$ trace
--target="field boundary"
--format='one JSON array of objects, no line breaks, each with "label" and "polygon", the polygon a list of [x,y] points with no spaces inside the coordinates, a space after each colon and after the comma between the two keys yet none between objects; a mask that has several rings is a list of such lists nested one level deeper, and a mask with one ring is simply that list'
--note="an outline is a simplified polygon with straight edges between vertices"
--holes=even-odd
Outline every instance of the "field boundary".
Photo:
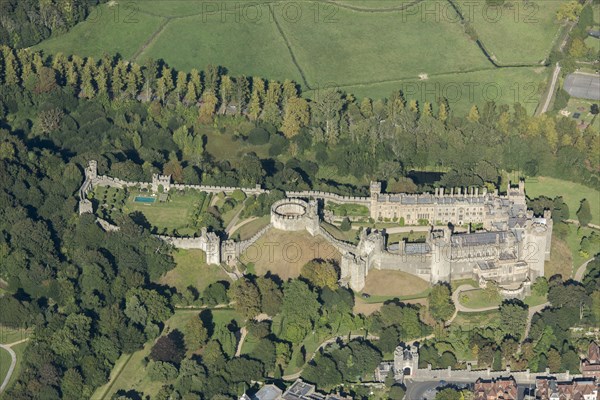
[{"label": "field boundary", "polygon": [[131,59],[132,62],[137,62],[138,59],[144,52],[156,39],[163,31],[166,26],[173,18],[169,17],[162,16],[163,20],[158,27],[148,38],[132,56]]},{"label": "field boundary", "polygon": [[285,44],[290,54],[293,63],[298,70],[303,82],[301,83],[309,90],[313,90],[309,84],[305,74],[297,59],[293,50],[291,44],[282,28],[277,19],[276,16],[271,7],[269,7],[269,11],[275,23],[276,27],[284,41]]}]

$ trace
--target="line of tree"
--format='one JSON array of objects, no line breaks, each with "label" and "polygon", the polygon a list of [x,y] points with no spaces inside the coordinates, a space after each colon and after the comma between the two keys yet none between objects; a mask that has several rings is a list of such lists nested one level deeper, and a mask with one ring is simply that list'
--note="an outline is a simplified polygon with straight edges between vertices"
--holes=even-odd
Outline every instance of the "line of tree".
[{"label": "line of tree", "polygon": [[[204,71],[175,71],[163,62],[150,60],[142,65],[107,56],[99,60],[57,54],[51,58],[29,50],[2,47],[0,61],[0,81],[5,87],[0,107],[1,115],[14,114],[22,103],[36,103],[35,96],[42,96],[44,107],[35,107],[18,128],[28,135],[46,138],[78,152],[102,149],[104,155],[114,154],[99,165],[132,178],[148,177],[155,170],[171,172],[176,181],[250,185],[256,184],[283,189],[322,188],[361,194],[370,179],[390,179],[407,174],[411,169],[442,168],[446,173],[438,184],[446,187],[476,185],[501,186],[501,171],[517,171],[526,176],[541,174],[578,180],[591,186],[598,183],[598,134],[592,126],[582,133],[571,119],[545,115],[533,117],[518,103],[511,107],[490,102],[473,106],[467,116],[456,115],[443,98],[435,105],[406,99],[400,91],[394,91],[386,100],[357,99],[334,88],[318,91],[311,100],[301,96],[298,86],[292,81],[280,82],[242,76],[232,77],[221,67],[208,66]],[[252,152],[242,159],[215,160],[206,149],[212,139],[210,132],[215,126],[221,131],[232,130],[236,138],[262,144],[267,137],[270,158],[261,158]],[[106,114],[105,118],[88,127],[78,111],[81,103],[89,112]],[[359,188],[345,187],[338,183],[345,176],[354,176],[365,185]],[[333,168],[336,172],[325,178],[316,176],[320,166]],[[129,155],[124,159],[114,159],[119,152]],[[90,140],[89,134],[103,138]],[[81,143],[83,133],[87,142]]]}]

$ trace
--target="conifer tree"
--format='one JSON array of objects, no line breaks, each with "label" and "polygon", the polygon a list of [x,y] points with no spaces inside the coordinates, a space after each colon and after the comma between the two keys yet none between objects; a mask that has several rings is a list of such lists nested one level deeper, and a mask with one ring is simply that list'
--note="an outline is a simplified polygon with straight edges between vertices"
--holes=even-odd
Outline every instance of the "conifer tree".
[{"label": "conifer tree", "polygon": [[479,111],[476,105],[473,105],[471,108],[467,117],[468,120],[472,122],[478,122],[480,118]]},{"label": "conifer tree", "polygon": [[20,70],[18,62],[13,50],[7,47],[3,47],[4,63],[4,80],[7,85],[18,85],[20,82]]},{"label": "conifer tree", "polygon": [[95,65],[93,60],[90,56],[86,61],[81,73],[81,96],[90,99],[94,97],[96,93],[93,76],[95,75],[96,71]]},{"label": "conifer tree", "polygon": [[248,112],[248,116],[251,121],[256,121],[259,117],[262,111],[261,101],[260,97],[259,90],[255,88],[252,93],[251,99],[250,100]]},{"label": "conifer tree", "polygon": [[444,123],[447,121],[448,117],[448,112],[446,104],[444,101],[440,102],[438,110],[438,120]]},{"label": "conifer tree", "polygon": [[130,69],[127,73],[127,82],[126,87],[127,92],[130,96],[134,97],[138,94],[142,80],[142,74],[141,67],[137,64],[132,64]]},{"label": "conifer tree", "polygon": [[196,87],[194,83],[190,80],[187,84],[187,89],[184,100],[186,104],[191,105],[195,104],[197,102],[198,96],[197,92],[196,91]]},{"label": "conifer tree", "polygon": [[175,91],[177,95],[177,99],[180,100],[184,97],[186,93],[187,83],[187,75],[184,71],[179,71],[177,74]]},{"label": "conifer tree", "polygon": [[307,101],[302,98],[290,98],[286,103],[283,122],[281,130],[287,138],[291,138],[299,133],[300,129],[308,124],[310,120],[309,106]]}]

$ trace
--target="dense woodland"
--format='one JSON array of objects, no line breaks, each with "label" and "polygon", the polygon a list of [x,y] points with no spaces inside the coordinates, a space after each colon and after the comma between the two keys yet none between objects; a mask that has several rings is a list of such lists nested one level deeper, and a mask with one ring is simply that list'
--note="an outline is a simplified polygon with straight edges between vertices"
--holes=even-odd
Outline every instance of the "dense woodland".
[{"label": "dense woodland", "polygon": [[86,18],[94,6],[102,2],[97,0],[50,0],[46,1],[28,0],[3,0],[0,5],[0,44],[23,48],[34,45],[51,36],[67,32],[72,27]]},{"label": "dense woodland", "polygon": [[[351,313],[355,295],[331,284],[332,276],[316,276],[309,266],[300,279],[282,282],[274,278],[246,277],[230,288],[221,283],[211,285],[204,293],[187,295],[154,282],[174,265],[169,249],[127,215],[113,215],[121,230],[113,234],[102,231],[91,216],[77,217],[75,194],[83,179],[83,167],[89,159],[99,160],[99,172],[130,180],[149,180],[152,172],[170,173],[176,182],[250,186],[260,183],[265,188],[286,190],[311,188],[365,195],[369,179],[382,179],[398,190],[426,190],[432,186],[482,185],[501,186],[501,171],[519,171],[529,177],[540,173],[597,186],[600,165],[598,131],[579,132],[572,120],[548,116],[530,117],[519,104],[509,106],[490,103],[473,107],[467,116],[456,115],[442,98],[438,104],[420,104],[394,91],[387,100],[359,99],[334,89],[318,92],[313,99],[303,98],[295,83],[228,75],[223,68],[208,66],[205,71],[175,71],[159,60],[139,65],[108,56],[98,60],[63,55],[50,56],[2,46],[0,54],[0,275],[9,293],[0,298],[0,325],[34,329],[19,380],[7,396],[13,399],[87,398],[107,377],[119,355],[139,350],[144,342],[156,339],[177,305],[196,300],[210,306],[234,300],[236,309],[247,319],[262,313],[284,317],[278,329],[258,323],[250,329],[261,340],[260,351],[244,357],[232,357],[233,328],[215,333],[200,316],[192,333],[173,331],[156,342],[150,357],[152,376],[166,382],[161,399],[177,393],[182,398],[235,398],[247,383],[267,377],[277,378],[290,360],[290,347],[301,342],[310,330],[333,333],[335,324],[367,329],[381,338],[377,341],[355,340],[319,353],[302,375],[324,389],[356,381],[366,372],[358,364],[371,368],[400,341],[426,336],[454,313],[447,286],[432,289],[429,309],[392,301],[367,320]],[[521,351],[504,352],[522,339],[526,306],[518,302],[502,305],[502,329],[479,328],[473,331],[453,331],[423,347],[422,360],[436,366],[457,365],[458,353],[475,352],[482,364],[523,366],[575,371],[575,356],[586,345],[569,332],[570,325],[600,323],[600,262],[596,261],[582,285],[556,280],[536,282],[536,291],[547,292],[553,308],[538,315]],[[252,153],[217,157],[206,149],[214,138],[228,138],[238,146],[264,146],[266,157]],[[399,179],[416,169],[446,171],[436,183]],[[181,353],[182,341],[188,349],[202,347],[202,357],[185,358]],[[325,177],[318,173],[322,166],[336,172]],[[259,203],[256,214],[269,205]],[[122,393],[124,399],[140,395]]]},{"label": "dense woodland", "polygon": [[[250,186],[260,183],[266,188],[297,189],[309,187],[356,194],[364,193],[369,179],[389,180],[408,175],[411,170],[435,170],[447,172],[437,184],[446,186],[500,184],[501,171],[520,171],[521,175],[533,176],[543,171],[545,175],[578,180],[592,186],[598,183],[599,147],[598,133],[589,128],[581,133],[571,119],[547,116],[531,117],[518,103],[511,107],[489,103],[473,107],[467,116],[455,115],[443,99],[437,104],[419,104],[395,92],[385,100],[356,99],[335,89],[320,91],[311,101],[302,97],[295,83],[267,81],[260,78],[230,77],[223,68],[208,66],[205,71],[174,71],[162,62],[149,61],[144,65],[131,64],[117,58],[106,57],[99,61],[59,55],[49,58],[37,53],[3,47],[0,66],[2,87],[0,111],[7,119],[8,128],[24,138],[73,156],[99,159],[100,170],[121,178],[147,180],[154,171],[169,173],[178,182]],[[215,135],[228,135],[240,145],[268,146],[268,157],[259,158],[254,152],[243,157],[216,158],[206,150],[207,143],[215,139]],[[320,165],[336,172],[323,176],[318,174]],[[354,187],[342,184],[352,182]]]}]

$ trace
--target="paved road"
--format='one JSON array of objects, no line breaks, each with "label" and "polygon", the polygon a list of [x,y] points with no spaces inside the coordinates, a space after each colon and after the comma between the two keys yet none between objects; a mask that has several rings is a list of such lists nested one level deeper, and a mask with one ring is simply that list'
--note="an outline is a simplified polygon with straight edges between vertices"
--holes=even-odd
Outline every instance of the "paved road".
[{"label": "paved road", "polygon": [[[313,353],[308,361],[312,360],[319,351],[322,348],[330,344],[334,343],[339,339],[343,340],[350,339],[350,340],[360,338],[364,338],[364,335],[341,335],[329,339],[321,343],[317,349]],[[288,381],[295,380],[299,378],[303,370],[301,370],[294,374],[283,376],[282,379]],[[377,340],[380,338],[377,336],[368,334],[367,339],[370,340]]]},{"label": "paved road", "polygon": [[9,353],[11,357],[11,364],[4,379],[4,380],[0,386],[0,394],[5,390],[15,369],[17,359],[16,354],[11,347],[27,341],[29,339],[23,339],[23,340],[9,344],[0,344],[0,347]]},{"label": "paved road", "polygon": [[558,78],[560,74],[561,69],[560,64],[556,63],[551,85],[550,90],[549,90],[543,105],[540,111],[540,115],[546,112],[554,95]]},{"label": "paved road", "polygon": [[576,281],[581,282],[581,281],[583,278],[587,269],[589,263],[594,260],[594,257],[593,257],[582,264],[577,270],[575,274],[573,279]]},{"label": "paved road", "polygon": [[475,312],[480,312],[494,310],[498,308],[498,306],[492,306],[483,308],[479,308],[475,309],[466,307],[460,303],[459,299],[461,292],[466,291],[478,289],[469,284],[459,286],[453,293],[452,296],[452,300],[455,306],[455,311],[453,315],[444,325],[449,326],[456,317],[459,312],[468,312],[466,313]]},{"label": "paved road", "polygon": [[523,338],[523,340],[527,338],[531,325],[533,315],[538,312],[551,305],[547,302],[533,307],[529,307],[528,316],[526,327]]}]

